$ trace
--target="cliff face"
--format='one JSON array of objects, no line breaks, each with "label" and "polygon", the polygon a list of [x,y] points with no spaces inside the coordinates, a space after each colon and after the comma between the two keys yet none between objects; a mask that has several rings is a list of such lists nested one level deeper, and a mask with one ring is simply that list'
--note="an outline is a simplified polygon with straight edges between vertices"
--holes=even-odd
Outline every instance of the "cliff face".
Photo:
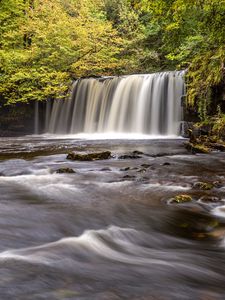
[{"label": "cliff face", "polygon": [[0,109],[0,135],[1,137],[12,136],[19,136],[23,135],[32,134],[34,131],[34,105],[32,104],[15,104],[17,105],[7,106],[2,106]]}]

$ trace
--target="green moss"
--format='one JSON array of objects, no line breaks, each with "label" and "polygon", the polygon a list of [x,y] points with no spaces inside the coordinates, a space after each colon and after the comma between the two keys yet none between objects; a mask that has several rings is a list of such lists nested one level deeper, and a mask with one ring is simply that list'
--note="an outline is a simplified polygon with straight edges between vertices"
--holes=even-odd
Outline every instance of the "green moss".
[{"label": "green moss", "polygon": [[212,190],[210,189],[214,188],[214,184],[213,183],[203,182],[197,182],[193,184],[193,188],[203,190]]},{"label": "green moss", "polygon": [[190,143],[186,143],[186,145],[185,145],[188,150],[195,154],[196,153],[201,153],[206,154],[210,153],[210,148],[203,144],[194,143],[188,142]]},{"label": "green moss", "polygon": [[183,203],[192,201],[192,197],[190,195],[184,194],[179,194],[181,195],[177,195],[172,199],[172,203]]}]

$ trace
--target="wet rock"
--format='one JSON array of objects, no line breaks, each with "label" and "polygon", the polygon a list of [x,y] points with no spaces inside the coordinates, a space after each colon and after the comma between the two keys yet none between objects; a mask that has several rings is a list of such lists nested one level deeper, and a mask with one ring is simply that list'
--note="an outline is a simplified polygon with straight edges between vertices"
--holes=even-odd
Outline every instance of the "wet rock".
[{"label": "wet rock", "polygon": [[217,197],[213,196],[210,196],[206,195],[207,196],[202,196],[198,201],[202,203],[217,203],[221,201],[221,199]]},{"label": "wet rock", "polygon": [[222,152],[225,152],[225,145],[224,144],[216,143],[210,143],[209,146],[214,149]]},{"label": "wet rock", "polygon": [[56,173],[60,174],[71,173],[75,173],[75,171],[71,168],[61,168],[57,170],[56,169]]},{"label": "wet rock", "polygon": [[111,169],[107,167],[105,168],[103,168],[99,171],[111,171]]},{"label": "wet rock", "polygon": [[132,152],[133,154],[138,155],[143,155],[144,153],[140,151],[136,150]]},{"label": "wet rock", "polygon": [[121,178],[126,179],[134,179],[136,177],[132,175],[126,175]]},{"label": "wet rock", "polygon": [[151,165],[149,164],[142,164],[141,167],[146,168],[146,169],[151,167]]},{"label": "wet rock", "polygon": [[102,160],[109,159],[111,156],[111,152],[109,151],[103,151],[105,152],[89,153],[84,154],[78,153],[76,153],[72,152],[67,155],[67,159],[73,160],[84,161],[89,161]]},{"label": "wet rock", "polygon": [[173,203],[178,203],[176,204],[184,203],[192,201],[192,197],[190,195],[184,194],[179,194],[181,195],[177,195],[168,202]]},{"label": "wet rock", "polygon": [[146,169],[144,168],[141,169],[136,172],[141,173],[145,173],[146,171]]},{"label": "wet rock", "polygon": [[162,164],[164,165],[162,166],[167,166],[172,165],[168,162],[166,162]]},{"label": "wet rock", "polygon": [[130,169],[130,167],[125,167],[127,168],[121,168],[120,171],[129,171]]},{"label": "wet rock", "polygon": [[214,188],[214,184],[213,183],[205,182],[196,182],[193,184],[193,188],[195,189],[206,190],[210,190]]},{"label": "wet rock", "polygon": [[218,181],[214,181],[213,184],[215,188],[219,188],[223,187],[223,186],[222,182]]},{"label": "wet rock", "polygon": [[210,153],[210,149],[206,146],[201,144],[195,144],[191,142],[187,142],[183,145],[185,145],[185,148],[193,154],[195,154],[199,153],[206,154]]},{"label": "wet rock", "polygon": [[117,158],[119,159],[137,159],[141,158],[141,156],[134,154],[124,154],[126,155],[122,155]]}]

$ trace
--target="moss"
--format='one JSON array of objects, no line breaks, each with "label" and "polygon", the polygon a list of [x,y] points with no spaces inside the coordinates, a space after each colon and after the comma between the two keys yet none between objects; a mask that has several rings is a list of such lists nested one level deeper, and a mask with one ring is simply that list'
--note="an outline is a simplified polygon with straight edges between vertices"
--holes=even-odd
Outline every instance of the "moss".
[{"label": "moss", "polygon": [[179,194],[181,195],[176,195],[172,200],[171,202],[174,203],[183,203],[192,201],[192,197],[190,195],[184,194]]},{"label": "moss", "polygon": [[72,152],[67,155],[67,159],[73,160],[84,161],[89,161],[100,160],[109,159],[111,156],[111,152],[109,151],[103,151],[105,152],[92,153],[88,153],[84,154],[76,153]]},{"label": "moss", "polygon": [[214,184],[213,183],[205,182],[197,182],[193,184],[193,188],[195,189],[206,190],[210,190],[214,188]]},{"label": "moss", "polygon": [[203,144],[197,143],[193,143],[189,142],[185,144],[185,147],[194,154],[199,153],[207,154],[211,152],[209,151],[211,151],[209,147],[208,147]]}]

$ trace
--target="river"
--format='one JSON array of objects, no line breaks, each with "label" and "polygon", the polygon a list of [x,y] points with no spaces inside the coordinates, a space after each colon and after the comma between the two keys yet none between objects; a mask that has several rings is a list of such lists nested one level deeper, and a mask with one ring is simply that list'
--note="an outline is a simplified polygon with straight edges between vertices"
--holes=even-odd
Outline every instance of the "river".
[{"label": "river", "polygon": [[[85,300],[117,300],[121,299],[138,300],[184,300],[194,299],[205,300],[224,299],[225,265],[225,205],[225,165],[224,154],[220,153],[191,155],[185,151],[183,139],[145,140],[100,140],[61,138],[49,136],[35,136],[19,138],[1,138],[0,143],[0,195],[0,300],[42,300],[74,299]],[[70,150],[81,151],[95,151],[110,150],[113,157],[107,160],[87,162],[66,160],[66,155]],[[199,181],[216,181],[220,183],[218,187],[205,191],[193,188],[193,184]],[[170,199],[179,194],[187,194],[193,196],[193,201],[182,204],[172,204]],[[72,174],[57,174],[57,170],[63,167],[70,167],[76,172]],[[211,196],[218,197],[217,201],[198,201],[203,196]],[[128,154],[132,156],[133,151],[138,151],[135,159],[120,157]]]}]

